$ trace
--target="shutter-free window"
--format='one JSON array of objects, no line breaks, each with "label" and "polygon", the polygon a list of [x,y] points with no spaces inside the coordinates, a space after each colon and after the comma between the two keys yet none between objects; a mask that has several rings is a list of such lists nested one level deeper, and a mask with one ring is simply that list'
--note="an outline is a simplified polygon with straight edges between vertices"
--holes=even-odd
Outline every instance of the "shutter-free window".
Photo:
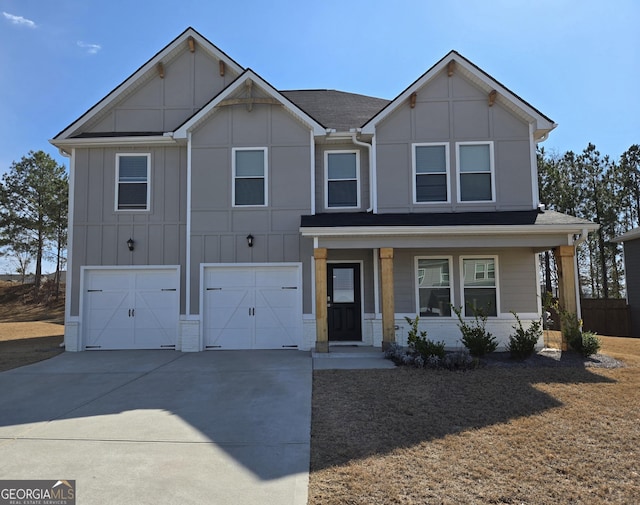
[{"label": "shutter-free window", "polygon": [[149,155],[117,155],[117,210],[148,210]]},{"label": "shutter-free window", "polygon": [[234,151],[234,205],[241,206],[262,206],[266,205],[266,156],[265,149],[261,148],[259,149],[238,149]]},{"label": "shutter-free window", "polygon": [[493,194],[492,167],[493,165],[491,147],[490,143],[483,143],[481,144],[461,144],[458,146],[460,187],[460,200],[464,202],[467,201],[493,201]]},{"label": "shutter-free window", "polygon": [[452,302],[450,280],[450,260],[447,258],[419,258],[417,261],[417,278],[419,309],[419,315],[422,317],[451,317],[451,304]]},{"label": "shutter-free window", "polygon": [[447,164],[447,147],[444,143],[440,145],[414,145],[415,194],[415,203],[436,202],[444,202],[448,201]]},{"label": "shutter-free window", "polygon": [[329,152],[326,156],[326,169],[327,179],[326,194],[327,192],[326,203],[328,208],[351,208],[359,206],[358,195],[359,190],[358,167],[358,156],[357,152]]},{"label": "shutter-free window", "polygon": [[479,312],[489,316],[497,316],[497,294],[496,273],[496,262],[495,258],[488,257],[486,258],[469,258],[463,259],[464,309],[465,316],[472,317]]}]

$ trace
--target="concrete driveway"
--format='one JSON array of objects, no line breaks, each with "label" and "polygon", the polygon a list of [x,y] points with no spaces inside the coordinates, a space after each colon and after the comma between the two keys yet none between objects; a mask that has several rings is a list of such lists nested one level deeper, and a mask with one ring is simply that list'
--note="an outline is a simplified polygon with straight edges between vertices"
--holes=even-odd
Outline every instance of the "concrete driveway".
[{"label": "concrete driveway", "polygon": [[312,362],[309,352],[292,351],[218,351],[189,354],[172,351],[111,351],[67,353],[33,365],[0,373],[0,479],[76,479],[78,505],[107,504],[307,504],[310,445]]}]

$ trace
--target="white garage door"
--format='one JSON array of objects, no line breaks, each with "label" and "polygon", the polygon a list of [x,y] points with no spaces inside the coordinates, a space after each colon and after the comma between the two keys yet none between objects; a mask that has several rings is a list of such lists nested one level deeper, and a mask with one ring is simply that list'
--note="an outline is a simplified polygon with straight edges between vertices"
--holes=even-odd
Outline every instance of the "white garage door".
[{"label": "white garage door", "polygon": [[297,347],[301,339],[302,321],[301,270],[299,265],[267,266],[206,266],[203,271],[203,325],[205,348],[210,349],[276,349]]},{"label": "white garage door", "polygon": [[175,348],[179,314],[179,277],[177,267],[167,268],[139,269],[85,269],[83,286],[84,344],[85,349],[142,349]]}]

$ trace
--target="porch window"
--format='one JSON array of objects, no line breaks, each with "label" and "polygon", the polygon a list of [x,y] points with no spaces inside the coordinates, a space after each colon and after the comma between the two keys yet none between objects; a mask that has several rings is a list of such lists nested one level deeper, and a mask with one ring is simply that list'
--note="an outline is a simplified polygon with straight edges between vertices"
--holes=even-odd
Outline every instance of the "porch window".
[{"label": "porch window", "polygon": [[360,206],[359,197],[360,190],[359,167],[359,151],[327,151],[325,154],[325,208],[356,208]]},{"label": "porch window", "polygon": [[414,196],[414,203],[443,202],[449,202],[448,190],[449,154],[449,147],[447,143],[437,144],[429,143],[431,144],[413,144],[413,154]]},{"label": "porch window", "polygon": [[149,210],[149,178],[150,154],[116,154],[116,170],[117,174],[116,179],[116,210]]},{"label": "porch window", "polygon": [[489,316],[497,316],[498,310],[498,297],[496,267],[497,259],[493,257],[462,258],[463,298],[463,304],[464,308],[463,312],[466,317],[473,317],[478,310]]},{"label": "porch window", "polygon": [[418,312],[421,317],[451,317],[452,290],[450,282],[451,262],[451,258],[417,258],[416,263]]},{"label": "porch window", "polygon": [[494,171],[493,148],[493,142],[461,142],[456,144],[457,148],[457,169],[459,178],[458,193],[460,202],[470,202],[491,201],[495,200],[493,175]]},{"label": "porch window", "polygon": [[265,206],[267,203],[267,148],[234,148],[233,150],[233,206]]}]

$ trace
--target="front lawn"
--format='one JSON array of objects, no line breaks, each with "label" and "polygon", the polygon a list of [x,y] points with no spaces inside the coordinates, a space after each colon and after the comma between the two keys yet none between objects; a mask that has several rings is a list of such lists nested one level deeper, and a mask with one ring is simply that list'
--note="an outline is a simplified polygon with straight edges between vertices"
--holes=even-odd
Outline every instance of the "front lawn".
[{"label": "front lawn", "polygon": [[590,504],[640,504],[640,339],[602,337],[602,352],[623,361],[628,366],[614,369],[575,367],[493,367],[463,372],[400,368],[393,370],[337,371],[314,371],[314,387],[309,504],[535,504],[579,503]]}]

